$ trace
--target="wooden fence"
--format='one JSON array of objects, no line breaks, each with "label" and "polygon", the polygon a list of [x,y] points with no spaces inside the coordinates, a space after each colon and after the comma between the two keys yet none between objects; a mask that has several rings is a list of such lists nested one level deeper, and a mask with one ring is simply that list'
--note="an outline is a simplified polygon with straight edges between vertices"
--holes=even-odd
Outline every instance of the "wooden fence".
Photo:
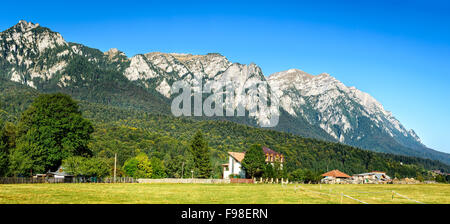
[{"label": "wooden fence", "polygon": [[178,178],[167,178],[163,179],[137,179],[137,182],[140,183],[175,183],[180,184],[184,183],[197,184],[226,184],[230,183],[230,180],[228,179],[206,179],[188,178],[184,179]]},{"label": "wooden fence", "polygon": [[230,183],[240,183],[253,184],[254,182],[254,180],[252,179],[243,179],[235,178],[231,178],[230,181]]},{"label": "wooden fence", "polygon": [[[62,178],[43,178],[23,177],[0,177],[0,184],[27,184],[50,183],[114,183],[114,178],[112,177],[101,178],[93,177],[84,177]],[[116,177],[115,183],[137,183],[136,179],[129,177]]]},{"label": "wooden fence", "polygon": [[[100,178],[94,177],[82,177],[60,178],[48,178],[19,177],[0,177],[0,184],[26,184],[49,183],[180,183],[203,184],[218,184],[241,183],[245,184],[262,183],[284,183],[283,179],[280,180],[276,179],[241,179],[237,178],[225,179],[204,179],[190,178],[182,179],[176,178],[154,179],[136,179],[129,177],[116,177],[115,182],[113,177]],[[287,179],[285,183],[288,183]]]}]

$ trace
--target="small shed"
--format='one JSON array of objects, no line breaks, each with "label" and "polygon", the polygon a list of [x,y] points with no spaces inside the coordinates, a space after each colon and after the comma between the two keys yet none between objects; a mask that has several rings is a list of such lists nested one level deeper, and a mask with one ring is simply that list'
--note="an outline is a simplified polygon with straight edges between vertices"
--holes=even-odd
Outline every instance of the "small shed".
[{"label": "small shed", "polygon": [[368,183],[385,183],[390,181],[391,179],[385,172],[373,171],[369,173],[367,173],[357,174],[353,175],[353,179],[359,183],[367,184]]},{"label": "small shed", "polygon": [[54,178],[56,182],[70,182],[73,180],[74,176],[65,172],[63,167],[61,165],[56,171],[52,172],[49,170],[46,175],[46,177],[52,177]]}]

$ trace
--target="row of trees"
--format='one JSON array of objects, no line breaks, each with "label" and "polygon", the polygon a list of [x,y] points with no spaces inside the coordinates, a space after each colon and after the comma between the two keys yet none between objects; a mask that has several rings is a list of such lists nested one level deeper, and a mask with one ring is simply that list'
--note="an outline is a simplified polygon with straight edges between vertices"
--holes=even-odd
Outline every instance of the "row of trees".
[{"label": "row of trees", "polygon": [[73,156],[67,158],[62,161],[62,166],[64,167],[64,171],[71,174],[75,176],[86,177],[100,177],[109,176],[111,172],[111,168],[108,160],[103,158],[93,157]]},{"label": "row of trees", "polygon": [[[191,154],[191,159],[189,162],[193,165],[189,166],[183,161],[181,165],[181,175],[178,177],[185,177],[188,175],[192,175],[189,177],[204,178],[211,178],[212,174],[211,155],[206,141],[203,136],[202,132],[198,131],[194,136],[190,145],[189,150]],[[149,158],[147,154],[141,153],[135,157],[128,159],[123,166],[123,172],[128,176],[136,178],[164,178],[170,176],[170,169],[165,166],[164,162],[157,157],[153,157]],[[176,171],[180,167],[170,167]],[[170,164],[173,166],[178,166],[175,164]]]}]

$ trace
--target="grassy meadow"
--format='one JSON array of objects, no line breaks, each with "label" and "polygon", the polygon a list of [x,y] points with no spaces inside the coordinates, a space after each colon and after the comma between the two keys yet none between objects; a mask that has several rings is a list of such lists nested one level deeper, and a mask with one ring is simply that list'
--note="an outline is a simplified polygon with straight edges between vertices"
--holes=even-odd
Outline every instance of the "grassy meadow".
[{"label": "grassy meadow", "polygon": [[[26,184],[0,185],[0,204],[111,204],[134,204],[138,203],[153,204],[285,204],[355,204],[362,203],[341,195],[343,194],[369,204],[416,204],[420,202],[428,204],[450,204],[450,185],[441,184],[399,185],[290,185],[284,186],[272,184],[87,184]],[[395,194],[392,200],[393,191],[405,197]]]}]

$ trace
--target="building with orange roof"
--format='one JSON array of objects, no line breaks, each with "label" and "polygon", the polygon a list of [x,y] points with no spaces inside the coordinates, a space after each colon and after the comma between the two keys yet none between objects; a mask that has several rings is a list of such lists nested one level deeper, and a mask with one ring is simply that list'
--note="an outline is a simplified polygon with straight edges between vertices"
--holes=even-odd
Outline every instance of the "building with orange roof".
[{"label": "building with orange roof", "polygon": [[329,183],[331,184],[345,182],[345,180],[351,178],[349,175],[342,172],[338,170],[333,170],[320,175],[324,177],[321,181],[323,183]]},{"label": "building with orange roof", "polygon": [[328,172],[327,172],[321,175],[322,176],[327,177],[344,178],[350,178],[350,176],[338,170],[333,170]]}]

